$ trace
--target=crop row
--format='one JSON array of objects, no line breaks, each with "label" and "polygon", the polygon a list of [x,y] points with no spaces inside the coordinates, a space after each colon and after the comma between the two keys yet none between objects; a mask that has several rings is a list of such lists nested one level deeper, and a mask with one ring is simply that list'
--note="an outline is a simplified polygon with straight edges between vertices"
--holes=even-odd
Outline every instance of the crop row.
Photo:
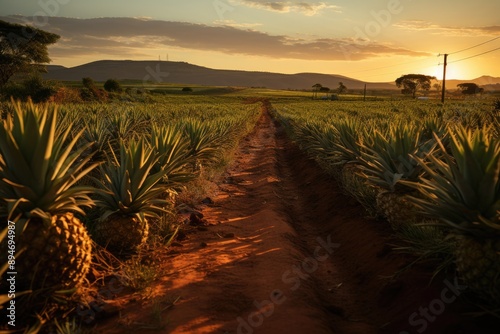
[{"label": "crop row", "polygon": [[[89,104],[60,106],[13,103],[2,105],[2,118],[0,126],[0,218],[16,228],[11,231],[4,227],[0,237],[1,254],[12,248],[12,261],[0,268],[1,280],[6,279],[8,273],[15,273],[17,294],[27,294],[25,299],[18,300],[18,319],[25,319],[24,326],[32,321],[30,310],[40,314],[46,311],[47,300],[65,291],[70,295],[76,289],[85,285],[87,275],[92,269],[96,241],[116,255],[132,254],[146,247],[152,238],[151,229],[171,241],[179,229],[160,231],[162,221],[174,212],[175,197],[185,184],[203,174],[204,169],[218,163],[254,125],[260,113],[257,105],[229,104],[141,105],[111,105]],[[3,289],[0,293],[0,305],[11,300]]]},{"label": "crop row", "polygon": [[500,112],[488,101],[453,102],[445,106],[433,102],[409,101],[373,103],[317,103],[275,104],[275,113],[297,144],[317,160],[319,164],[339,181],[344,189],[359,200],[372,215],[384,217],[395,231],[407,242],[404,249],[410,250],[422,259],[437,259],[437,269],[456,268],[459,276],[471,290],[484,301],[496,306],[500,304],[500,196]]}]

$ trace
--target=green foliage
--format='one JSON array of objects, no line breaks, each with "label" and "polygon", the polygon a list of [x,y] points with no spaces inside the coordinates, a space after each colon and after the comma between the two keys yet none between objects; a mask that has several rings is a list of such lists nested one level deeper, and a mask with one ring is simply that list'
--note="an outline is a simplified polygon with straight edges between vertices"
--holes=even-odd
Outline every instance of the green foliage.
[{"label": "green foliage", "polygon": [[86,77],[82,78],[82,83],[83,87],[88,89],[92,89],[96,88],[95,83],[93,79],[89,77]]},{"label": "green foliage", "polygon": [[404,94],[410,95],[414,98],[416,97],[416,93],[420,90],[428,91],[431,87],[431,80],[436,79],[435,77],[421,74],[408,74],[400,77],[395,80],[397,87],[403,87],[402,92]]},{"label": "green foliage", "polygon": [[81,154],[88,146],[83,146],[75,150],[75,145],[81,134],[71,134],[72,129],[71,124],[65,130],[57,128],[57,107],[40,107],[30,103],[26,104],[16,103],[13,117],[8,117],[0,128],[0,216],[8,216],[11,220],[24,212],[27,216],[23,218],[37,217],[49,219],[51,214],[64,213],[71,211],[84,213],[80,206],[92,206],[93,202],[88,195],[93,190],[76,184],[81,178],[97,165],[86,165],[91,156],[81,160]]},{"label": "green foliage", "polygon": [[339,85],[337,89],[336,90],[338,94],[342,94],[347,93],[347,87],[342,83],[344,82],[339,82]]},{"label": "green foliage", "polygon": [[44,102],[50,99],[57,92],[57,88],[55,84],[49,81],[43,80],[39,74],[35,73],[22,81],[21,83],[17,83],[11,82],[4,86],[2,90],[3,95],[8,98],[13,98],[17,100],[26,101],[29,99],[36,103]]},{"label": "green foliage", "polygon": [[127,216],[136,216],[142,220],[149,217],[158,218],[160,213],[165,212],[163,207],[166,203],[166,200],[160,197],[168,188],[160,182],[166,173],[162,170],[153,174],[150,173],[158,159],[153,150],[143,138],[138,141],[132,140],[127,144],[122,141],[119,146],[119,155],[115,154],[111,149],[112,157],[106,164],[100,166],[101,178],[93,178],[100,192],[96,193],[98,201],[97,205],[105,210],[104,215],[100,218],[104,220],[111,215],[119,212]]},{"label": "green foliage", "polygon": [[48,45],[56,43],[61,36],[51,33],[29,26],[15,24],[0,20],[0,88],[2,88],[13,75],[17,73],[28,72],[33,69],[41,66],[33,66],[33,64],[40,64],[50,62],[47,49]]},{"label": "green foliage", "polygon": [[82,88],[80,92],[80,96],[83,101],[91,102],[92,101],[103,102],[107,101],[109,96],[107,92],[103,90],[98,88],[93,87],[91,88]]},{"label": "green foliage", "polygon": [[465,95],[472,95],[479,94],[485,91],[484,90],[484,89],[478,86],[477,84],[473,83],[461,83],[457,85],[457,88]]},{"label": "green foliage", "polygon": [[420,190],[422,198],[413,198],[414,203],[425,215],[436,218],[461,232],[484,236],[500,235],[500,142],[491,136],[488,127],[474,130],[460,126],[449,130],[451,155],[441,141],[437,138],[441,150],[429,155],[427,159],[415,158],[428,174],[428,179],[421,179],[419,183],[406,183]]},{"label": "green foliage", "polygon": [[190,140],[184,135],[181,126],[161,126],[154,125],[152,129],[151,140],[152,145],[158,157],[159,157],[153,168],[154,172],[164,171],[165,175],[162,182],[171,186],[175,186],[189,181],[193,179],[194,175],[184,167],[194,160],[189,154]]},{"label": "green foliage", "polygon": [[414,124],[401,123],[392,124],[387,132],[383,133],[381,131],[375,130],[370,136],[370,140],[366,140],[359,145],[363,148],[359,161],[361,162],[363,175],[373,184],[389,191],[395,191],[397,186],[401,188],[400,180],[407,180],[418,181],[423,171],[414,156],[421,157],[433,150],[436,145],[435,140],[421,140],[421,129]]},{"label": "green foliage", "polygon": [[216,160],[219,151],[218,148],[219,144],[223,141],[225,137],[229,135],[230,128],[226,124],[213,122],[206,124],[197,119],[187,119],[184,125],[184,130],[190,142],[189,149],[189,155],[194,158],[195,170],[201,162],[211,162]]},{"label": "green foliage", "polygon": [[118,92],[116,93],[122,92],[122,88],[120,84],[117,80],[113,79],[108,79],[104,84],[104,89],[108,92]]},{"label": "green foliage", "polygon": [[129,287],[137,291],[140,291],[151,285],[151,283],[157,279],[159,275],[159,271],[157,266],[149,264],[142,263],[140,256],[135,256],[130,259],[126,261],[120,273],[115,275],[119,277],[121,283],[125,286]]},{"label": "green foliage", "polygon": [[394,249],[400,252],[408,253],[418,257],[416,261],[433,261],[439,265],[437,271],[451,267],[454,259],[453,254],[455,246],[452,238],[448,238],[441,227],[431,224],[433,222],[428,222],[424,224],[404,224],[397,232],[398,237],[404,242],[399,246]]},{"label": "green foliage", "polygon": [[[352,188],[354,196],[362,203],[373,201],[372,194],[368,191],[360,190],[364,185],[355,178],[345,176],[353,173],[339,173],[337,169],[342,166],[344,171],[362,171],[369,183],[388,190],[409,191],[412,184],[426,185],[435,184],[434,175],[446,175],[437,167],[425,167],[429,162],[426,157],[430,154],[437,161],[443,161],[444,149],[436,149],[437,142],[448,151],[464,139],[453,142],[448,128],[458,126],[473,132],[484,127],[482,139],[474,139],[475,152],[479,152],[481,145],[486,145],[491,150],[493,146],[499,145],[498,118],[491,110],[491,101],[472,101],[451,102],[444,106],[437,103],[426,104],[424,109],[418,101],[356,102],[339,102],[334,105],[319,104],[313,101],[296,103],[275,104],[277,116],[295,141],[334,176],[341,176],[340,182],[347,188]],[[467,158],[450,157],[450,163],[454,161],[466,161],[470,164],[478,158],[468,153]],[[449,185],[450,189],[431,196],[443,199],[449,197],[453,189],[460,189]],[[437,219],[439,212],[430,208],[437,205],[433,202],[421,211],[427,211],[430,216]],[[463,214],[462,204],[458,204],[448,211],[458,215]],[[496,183],[492,173],[485,182],[491,187]],[[481,197],[480,203],[491,206],[491,198]],[[463,188],[457,198],[464,198],[468,192]],[[398,114],[390,111],[395,108],[399,109]],[[474,194],[486,193],[476,189]],[[445,185],[451,181],[440,180]],[[461,182],[459,187],[464,187],[466,183]],[[480,169],[473,172],[481,175]],[[451,175],[459,175],[455,170]],[[478,209],[466,209],[471,212]],[[477,178],[472,182],[480,182]],[[465,153],[470,151],[462,148]]]},{"label": "green foliage", "polygon": [[500,111],[500,99],[497,99],[494,103],[494,110],[499,111]]}]

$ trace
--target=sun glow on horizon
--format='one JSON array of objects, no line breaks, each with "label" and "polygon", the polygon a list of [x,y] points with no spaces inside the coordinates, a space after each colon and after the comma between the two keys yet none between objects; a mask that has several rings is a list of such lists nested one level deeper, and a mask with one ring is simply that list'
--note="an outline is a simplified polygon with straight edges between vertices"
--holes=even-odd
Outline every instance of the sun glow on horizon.
[{"label": "sun glow on horizon", "polygon": [[[452,64],[447,64],[446,71],[446,79],[449,80],[455,79],[459,80],[463,80],[474,79],[473,71],[469,67],[464,64]],[[435,76],[437,80],[443,80],[443,64],[439,64],[441,65],[435,67],[431,75]]]}]

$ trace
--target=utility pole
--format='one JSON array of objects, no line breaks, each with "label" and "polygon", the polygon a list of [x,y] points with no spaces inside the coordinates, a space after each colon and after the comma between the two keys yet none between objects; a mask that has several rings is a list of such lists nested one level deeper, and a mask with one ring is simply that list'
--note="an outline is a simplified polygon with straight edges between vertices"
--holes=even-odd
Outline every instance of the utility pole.
[{"label": "utility pole", "polygon": [[445,97],[445,88],[446,76],[446,72],[447,60],[448,54],[444,54],[443,73],[442,91],[441,98],[441,102],[444,103]]},{"label": "utility pole", "polygon": [[363,97],[363,101],[366,101],[366,82],[364,85]]}]

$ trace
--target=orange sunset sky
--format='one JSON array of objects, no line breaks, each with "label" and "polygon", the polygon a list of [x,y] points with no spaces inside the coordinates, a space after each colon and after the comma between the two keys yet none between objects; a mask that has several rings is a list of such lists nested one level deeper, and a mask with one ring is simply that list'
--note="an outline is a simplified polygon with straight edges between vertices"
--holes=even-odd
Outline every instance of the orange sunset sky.
[{"label": "orange sunset sky", "polygon": [[248,0],[145,0],[141,1],[115,0],[46,0],[34,1],[0,0],[0,20],[29,24],[60,35],[60,41],[49,49],[53,64],[71,66],[104,59],[158,60],[185,61],[193,64],[214,68],[290,73],[313,72],[342,75],[369,82],[392,81],[402,74],[421,73],[442,77],[442,53],[449,53],[447,79],[471,79],[484,75],[500,77],[500,0],[463,1],[459,0],[402,0],[270,1]]}]

